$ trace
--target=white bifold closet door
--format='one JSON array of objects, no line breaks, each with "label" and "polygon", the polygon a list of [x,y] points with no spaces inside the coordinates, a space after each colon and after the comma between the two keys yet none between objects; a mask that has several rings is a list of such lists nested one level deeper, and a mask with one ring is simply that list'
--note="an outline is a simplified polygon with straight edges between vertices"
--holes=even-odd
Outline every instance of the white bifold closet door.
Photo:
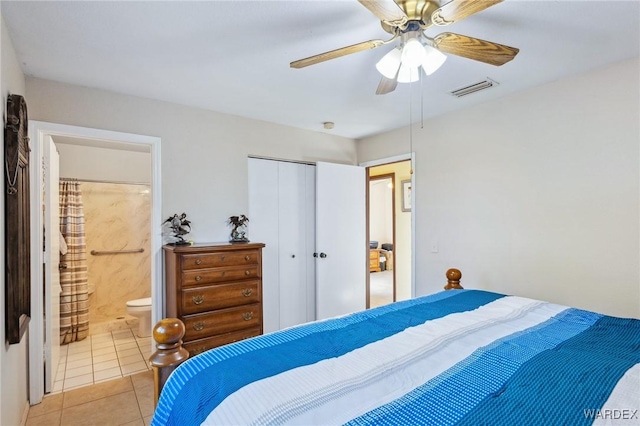
[{"label": "white bifold closet door", "polygon": [[315,167],[311,165],[281,162],[278,164],[279,178],[279,224],[278,228],[279,240],[279,263],[281,272],[279,276],[280,322],[280,329],[310,321],[315,320],[315,267],[313,253],[315,242]]},{"label": "white bifold closet door", "polygon": [[252,241],[265,243],[263,254],[263,325],[265,333],[315,320],[315,267],[313,255],[315,244],[315,166],[306,164],[249,158],[249,237]]}]

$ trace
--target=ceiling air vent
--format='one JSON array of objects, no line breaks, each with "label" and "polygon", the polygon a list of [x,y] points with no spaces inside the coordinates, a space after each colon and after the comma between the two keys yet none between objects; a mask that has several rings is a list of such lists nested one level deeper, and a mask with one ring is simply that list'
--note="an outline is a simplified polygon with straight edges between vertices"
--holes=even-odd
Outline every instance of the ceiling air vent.
[{"label": "ceiling air vent", "polygon": [[479,82],[474,83],[452,91],[448,93],[454,96],[459,98],[468,95],[499,85],[499,83],[493,80],[487,78]]}]

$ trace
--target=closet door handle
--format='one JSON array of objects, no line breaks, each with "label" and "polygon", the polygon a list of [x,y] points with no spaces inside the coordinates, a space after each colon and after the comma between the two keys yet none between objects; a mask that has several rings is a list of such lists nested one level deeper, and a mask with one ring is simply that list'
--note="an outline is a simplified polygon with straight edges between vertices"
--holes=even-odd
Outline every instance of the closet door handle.
[{"label": "closet door handle", "polygon": [[193,325],[193,329],[197,331],[199,331],[203,330],[205,326],[203,322],[198,322]]},{"label": "closet door handle", "polygon": [[195,305],[199,305],[203,303],[204,302],[204,298],[202,295],[192,296],[192,300]]},{"label": "closet door handle", "polygon": [[247,321],[251,320],[253,317],[253,312],[246,312],[242,314],[244,320]]},{"label": "closet door handle", "polygon": [[242,293],[244,297],[249,297],[252,293],[252,289],[248,288],[242,290]]},{"label": "closet door handle", "polygon": [[322,252],[319,254],[320,259],[321,258],[326,258],[327,256],[327,254]]}]

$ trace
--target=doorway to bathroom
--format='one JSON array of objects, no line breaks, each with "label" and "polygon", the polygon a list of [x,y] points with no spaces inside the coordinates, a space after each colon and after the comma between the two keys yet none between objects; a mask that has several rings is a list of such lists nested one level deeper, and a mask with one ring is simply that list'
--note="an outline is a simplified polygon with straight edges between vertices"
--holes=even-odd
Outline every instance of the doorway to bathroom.
[{"label": "doorway to bathroom", "polygon": [[[140,338],[137,326],[140,307],[127,308],[128,302],[149,299],[147,324],[162,317],[161,267],[160,168],[160,138],[39,122],[29,122],[32,141],[32,164],[43,164],[31,173],[32,194],[40,194],[31,200],[32,229],[40,231],[32,235],[32,247],[45,247],[45,255],[34,250],[32,256],[32,294],[37,295],[32,302],[32,326],[30,330],[30,404],[37,404],[45,393],[61,391],[149,369],[146,360],[152,349],[151,338],[147,335]],[[59,182],[49,176],[56,167],[61,180],[74,181],[82,194],[82,224],[84,228],[84,251],[85,291],[69,304],[84,300],[89,309],[79,315],[89,319],[88,333],[84,333],[83,338],[63,346],[55,346],[57,319],[53,316],[56,294],[61,287],[53,287],[47,276],[65,266],[65,259],[49,247],[54,239],[66,244],[55,225],[46,230],[47,216],[55,216],[55,197],[50,195]],[[59,154],[59,162],[54,166],[46,155],[46,147]],[[37,318],[46,319],[42,324]]]}]

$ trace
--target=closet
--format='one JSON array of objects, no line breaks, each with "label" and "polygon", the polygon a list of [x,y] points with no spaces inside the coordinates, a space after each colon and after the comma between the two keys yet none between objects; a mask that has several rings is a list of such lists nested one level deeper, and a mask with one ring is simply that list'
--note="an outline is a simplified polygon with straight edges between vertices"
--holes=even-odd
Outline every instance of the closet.
[{"label": "closet", "polygon": [[315,247],[315,165],[249,158],[249,240],[264,242],[265,246],[263,253],[263,299],[264,333],[315,320],[315,261],[313,255]]},{"label": "closet", "polygon": [[310,321],[346,314],[365,309],[369,251],[366,239],[365,168],[349,165],[319,162],[312,164],[249,158],[248,168],[249,218],[248,236],[250,240],[266,243],[263,252],[263,313],[265,333]]}]

